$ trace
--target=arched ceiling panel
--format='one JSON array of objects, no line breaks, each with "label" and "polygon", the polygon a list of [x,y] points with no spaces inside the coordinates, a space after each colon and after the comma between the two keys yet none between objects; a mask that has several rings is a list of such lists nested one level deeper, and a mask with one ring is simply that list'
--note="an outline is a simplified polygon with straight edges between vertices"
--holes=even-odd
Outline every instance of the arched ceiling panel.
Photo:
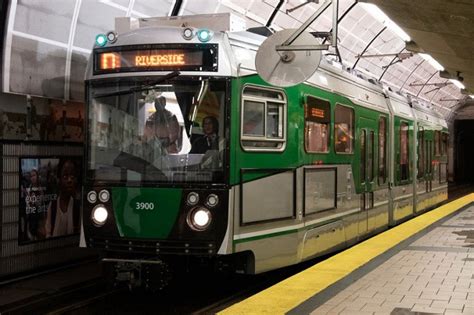
[{"label": "arched ceiling panel", "polygon": [[15,31],[34,36],[40,37],[67,44],[74,10],[74,6],[72,6],[66,2],[62,2],[58,1],[56,6],[52,7],[49,2],[39,1],[31,1],[19,0],[16,10],[16,16],[14,26]]},{"label": "arched ceiling panel", "polygon": [[[11,4],[14,8],[8,32],[7,40],[12,46],[8,60],[11,65],[8,83],[4,84],[4,90],[19,93],[27,93],[69,99],[82,99],[81,81],[89,53],[96,35],[113,29],[115,17],[128,16],[139,18],[154,16],[167,16],[177,1],[168,0],[12,0]],[[397,60],[392,56],[381,56],[373,58],[362,58],[357,63],[356,69],[367,72],[378,78],[383,74],[382,81],[392,86],[395,90],[399,89],[422,98],[444,108],[440,110],[447,113],[459,103],[457,100],[465,98],[454,84],[442,85],[446,80],[435,74],[425,87],[411,85],[426,83],[436,70],[417,54],[407,59],[393,63],[386,71],[384,67]],[[375,18],[364,5],[358,2],[338,25],[338,46],[344,65],[351,67],[356,63],[358,54],[370,55],[393,54],[403,50],[405,43],[389,27],[373,40],[385,26],[379,17]],[[245,22],[247,28],[265,25],[280,0],[183,0],[180,15],[217,13],[233,13]],[[306,4],[290,12],[286,11],[304,4],[306,0],[286,0],[280,8],[271,26],[276,30],[287,28],[297,28],[318,10],[324,1]],[[332,10],[330,6],[310,27],[308,31],[328,32],[332,27]],[[47,80],[51,91],[44,91],[46,84],[35,83],[34,79],[24,84],[18,80],[29,75]],[[339,0],[339,17],[354,4],[355,0]],[[327,53],[335,53],[332,49]]]}]

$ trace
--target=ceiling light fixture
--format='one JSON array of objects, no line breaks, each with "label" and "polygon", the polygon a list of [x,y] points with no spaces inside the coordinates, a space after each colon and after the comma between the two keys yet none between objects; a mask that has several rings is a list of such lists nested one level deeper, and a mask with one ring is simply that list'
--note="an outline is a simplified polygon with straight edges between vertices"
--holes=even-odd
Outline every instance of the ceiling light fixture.
[{"label": "ceiling light fixture", "polygon": [[460,89],[464,89],[465,88],[464,83],[463,85],[460,81],[453,79],[449,79],[450,81]]},{"label": "ceiling light fixture", "polygon": [[444,67],[430,55],[425,53],[419,53],[419,54],[424,60],[428,61],[430,65],[432,65],[435,69],[439,71],[443,71],[444,69]]},{"label": "ceiling light fixture", "polygon": [[408,42],[411,40],[410,36],[401,28],[394,22],[379,8],[375,5],[371,3],[360,3],[366,11],[370,14],[377,20],[386,26],[392,31],[400,37],[403,41]]}]

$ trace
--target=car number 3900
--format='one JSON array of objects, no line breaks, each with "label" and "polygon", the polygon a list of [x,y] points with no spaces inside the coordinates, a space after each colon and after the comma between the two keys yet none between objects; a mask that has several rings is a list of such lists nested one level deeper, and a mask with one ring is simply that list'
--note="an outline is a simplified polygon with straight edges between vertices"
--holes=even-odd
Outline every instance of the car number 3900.
[{"label": "car number 3900", "polygon": [[153,210],[155,207],[154,203],[150,202],[136,202],[136,210]]}]

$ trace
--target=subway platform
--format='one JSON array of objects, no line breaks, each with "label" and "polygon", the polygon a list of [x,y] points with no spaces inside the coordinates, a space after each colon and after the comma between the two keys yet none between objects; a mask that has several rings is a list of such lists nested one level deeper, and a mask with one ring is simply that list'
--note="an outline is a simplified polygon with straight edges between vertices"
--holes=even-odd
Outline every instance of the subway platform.
[{"label": "subway platform", "polygon": [[312,267],[220,312],[220,314],[389,314],[474,314],[474,194],[470,194],[426,213],[352,247],[317,264]]}]

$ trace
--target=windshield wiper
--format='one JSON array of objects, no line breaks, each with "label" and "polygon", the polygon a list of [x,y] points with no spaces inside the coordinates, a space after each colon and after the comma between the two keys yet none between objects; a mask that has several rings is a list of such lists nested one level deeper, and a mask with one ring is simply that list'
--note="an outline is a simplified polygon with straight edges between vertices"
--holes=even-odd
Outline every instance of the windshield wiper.
[{"label": "windshield wiper", "polygon": [[133,87],[128,89],[121,90],[113,92],[99,94],[92,96],[95,98],[100,98],[112,96],[128,94],[130,93],[144,91],[151,89],[163,82],[167,80],[169,80],[176,77],[180,75],[180,71],[174,71],[172,72],[167,74],[161,77],[155,81],[153,81],[153,83],[137,87]]}]

